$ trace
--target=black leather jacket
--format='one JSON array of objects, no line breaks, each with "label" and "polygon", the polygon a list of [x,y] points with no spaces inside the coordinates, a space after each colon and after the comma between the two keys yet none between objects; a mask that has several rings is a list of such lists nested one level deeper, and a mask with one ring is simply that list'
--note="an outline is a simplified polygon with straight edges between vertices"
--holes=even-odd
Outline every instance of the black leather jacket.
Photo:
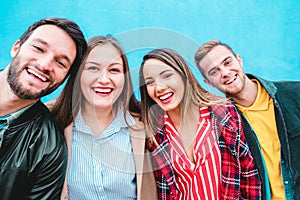
[{"label": "black leather jacket", "polygon": [[[300,200],[300,161],[299,157],[300,153],[300,82],[298,81],[290,82],[286,81],[274,82],[268,81],[250,74],[246,75],[251,79],[255,78],[255,79],[259,80],[262,85],[273,99],[274,101],[274,106],[278,135],[280,140],[281,148],[281,152],[283,160],[280,162],[286,162],[289,170],[292,176],[293,187],[294,191],[294,200]],[[262,160],[256,137],[250,125],[240,112],[242,117],[244,132],[252,154],[259,169],[261,177],[264,183],[264,173],[266,173],[263,168]],[[263,186],[263,195],[266,189]]]},{"label": "black leather jacket", "polygon": [[14,200],[27,199],[59,199],[61,192],[64,180],[67,163],[67,149],[64,137],[61,131],[56,127],[51,118],[49,110],[45,106],[44,104],[38,101],[13,122],[4,133],[2,145],[0,149],[0,199],[5,200],[10,199]]}]

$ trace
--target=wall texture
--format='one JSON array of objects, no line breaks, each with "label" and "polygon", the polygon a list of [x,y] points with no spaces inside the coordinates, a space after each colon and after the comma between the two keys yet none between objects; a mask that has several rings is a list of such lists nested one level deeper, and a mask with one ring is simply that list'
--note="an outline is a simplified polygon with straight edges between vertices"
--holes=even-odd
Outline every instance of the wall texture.
[{"label": "wall texture", "polygon": [[[10,61],[10,49],[12,45],[32,22],[44,17],[51,17],[55,16],[68,18],[77,22],[81,27],[87,39],[96,35],[103,35],[110,34],[118,38],[127,51],[135,85],[137,89],[137,72],[143,54],[153,48],[162,47],[174,48],[184,56],[201,82],[202,78],[200,74],[195,68],[193,61],[193,54],[199,45],[211,39],[218,39],[232,46],[235,51],[243,57],[245,71],[273,80],[299,80],[300,74],[300,1],[296,0],[276,1],[269,0],[261,1],[251,0],[239,1],[229,0],[225,1],[217,0],[204,1],[196,0],[148,0],[142,1],[134,0],[118,1],[102,0],[79,0],[65,1],[55,0],[49,1],[33,0],[29,2],[18,0],[13,1],[3,0],[0,10],[0,46],[0,68],[4,68]],[[60,90],[42,99],[46,101],[56,97]]]}]

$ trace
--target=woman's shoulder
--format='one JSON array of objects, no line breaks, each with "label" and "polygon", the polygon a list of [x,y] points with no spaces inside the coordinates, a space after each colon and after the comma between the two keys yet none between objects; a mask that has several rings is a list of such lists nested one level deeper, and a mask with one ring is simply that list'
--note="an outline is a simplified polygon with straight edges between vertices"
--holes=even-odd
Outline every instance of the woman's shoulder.
[{"label": "woman's shoulder", "polygon": [[238,113],[237,109],[233,103],[229,100],[225,100],[227,101],[224,101],[220,103],[214,104],[210,106],[213,113],[214,112],[217,116],[224,117],[229,114],[233,115],[234,116]]},{"label": "woman's shoulder", "polygon": [[237,109],[234,104],[230,101],[228,101],[224,104],[211,106],[213,116],[218,124],[223,127],[226,127],[234,131],[238,131],[236,129],[240,127],[241,119]]},{"label": "woman's shoulder", "polygon": [[142,129],[144,129],[144,123],[141,121],[140,117],[135,116],[131,115],[133,118],[135,122],[135,123],[134,127]]}]

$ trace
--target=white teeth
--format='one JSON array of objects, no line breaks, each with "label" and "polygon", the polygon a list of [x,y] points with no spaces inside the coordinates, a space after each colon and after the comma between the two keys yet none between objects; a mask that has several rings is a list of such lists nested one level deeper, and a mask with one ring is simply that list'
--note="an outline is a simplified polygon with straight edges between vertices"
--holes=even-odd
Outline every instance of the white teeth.
[{"label": "white teeth", "polygon": [[104,93],[108,93],[112,91],[112,89],[110,88],[105,89],[95,88],[95,90],[94,88],[95,92]]},{"label": "white teeth", "polygon": [[168,98],[172,95],[172,93],[168,93],[164,95],[159,97],[160,100],[164,100]]},{"label": "white teeth", "polygon": [[48,79],[43,76],[39,74],[33,70],[32,69],[28,69],[28,72],[34,75],[40,79],[45,82],[46,81],[48,81],[46,80]]},{"label": "white teeth", "polygon": [[224,83],[226,84],[229,84],[233,82],[236,78],[236,76],[235,76],[233,77],[228,81]]}]

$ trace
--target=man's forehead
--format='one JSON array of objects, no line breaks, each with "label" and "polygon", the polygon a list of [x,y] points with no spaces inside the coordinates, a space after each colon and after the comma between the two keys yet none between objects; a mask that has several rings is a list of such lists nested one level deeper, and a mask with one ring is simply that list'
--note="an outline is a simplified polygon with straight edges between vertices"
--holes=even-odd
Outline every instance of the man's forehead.
[{"label": "man's forehead", "polygon": [[225,47],[220,45],[219,45],[210,50],[202,61],[203,61],[202,64],[207,65],[215,65],[219,64],[225,59],[228,57],[232,57],[233,56],[232,52]]},{"label": "man's forehead", "polygon": [[212,49],[211,50],[208,54],[209,55],[212,57],[216,58],[214,59],[221,57],[232,56],[233,54],[229,49],[224,46],[220,45],[217,46]]},{"label": "man's forehead", "polygon": [[68,59],[71,64],[73,62],[76,56],[76,44],[72,37],[64,30],[61,28],[55,25],[48,24],[46,25],[42,25],[36,28],[25,42],[26,43],[30,44],[32,42],[38,42],[48,46],[49,50],[56,53],[56,54],[66,58]]},{"label": "man's forehead", "polygon": [[29,37],[30,38],[36,37],[38,36],[40,37],[45,36],[43,37],[48,38],[50,36],[54,37],[54,38],[51,39],[55,39],[55,37],[59,37],[59,36],[64,35],[68,35],[64,30],[60,28],[55,25],[50,25],[46,24],[48,25],[42,25],[36,28]]}]

